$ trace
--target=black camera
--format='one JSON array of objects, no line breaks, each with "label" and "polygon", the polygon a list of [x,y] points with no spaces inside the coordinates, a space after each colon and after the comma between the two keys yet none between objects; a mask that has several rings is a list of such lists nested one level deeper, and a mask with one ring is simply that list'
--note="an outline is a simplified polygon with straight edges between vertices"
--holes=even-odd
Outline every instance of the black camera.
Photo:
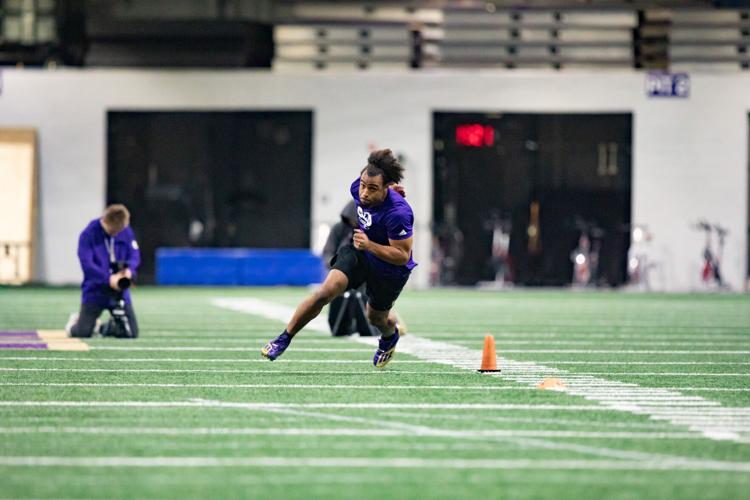
[{"label": "black camera", "polygon": [[[117,261],[110,264],[110,270],[111,274],[115,274],[124,270],[128,268],[127,262],[121,261]],[[124,276],[118,280],[117,284],[120,290],[124,290],[130,287],[133,281],[129,278]]]},{"label": "black camera", "polygon": [[[122,276],[117,283],[119,290],[114,291],[114,306],[110,308],[111,317],[108,322],[101,325],[99,332],[101,336],[105,337],[128,338],[134,338],[133,332],[130,323],[125,307],[125,301],[123,291],[130,287],[132,283],[132,279]],[[128,264],[123,261],[118,261],[110,264],[110,270],[113,275],[128,268]]]}]

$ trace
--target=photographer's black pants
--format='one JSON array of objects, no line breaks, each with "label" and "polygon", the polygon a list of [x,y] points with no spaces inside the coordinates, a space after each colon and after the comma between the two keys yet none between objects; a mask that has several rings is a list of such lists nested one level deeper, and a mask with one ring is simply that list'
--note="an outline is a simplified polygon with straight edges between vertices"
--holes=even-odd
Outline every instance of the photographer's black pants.
[{"label": "photographer's black pants", "polygon": [[[92,337],[96,321],[105,309],[108,309],[111,314],[112,307],[103,307],[92,304],[81,304],[78,321],[71,329],[71,337]],[[128,318],[133,338],[138,337],[138,327],[134,311],[132,304],[125,303],[125,309],[126,315]]]}]

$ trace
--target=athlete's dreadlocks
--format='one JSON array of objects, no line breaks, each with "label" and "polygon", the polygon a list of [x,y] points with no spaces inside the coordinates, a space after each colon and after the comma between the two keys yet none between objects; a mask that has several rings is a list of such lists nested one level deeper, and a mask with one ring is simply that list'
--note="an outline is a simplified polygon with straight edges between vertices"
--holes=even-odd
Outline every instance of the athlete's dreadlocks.
[{"label": "athlete's dreadlocks", "polygon": [[372,152],[369,157],[367,166],[362,170],[367,172],[368,176],[374,177],[382,174],[384,185],[400,182],[403,178],[403,173],[404,169],[390,149],[383,149]]}]

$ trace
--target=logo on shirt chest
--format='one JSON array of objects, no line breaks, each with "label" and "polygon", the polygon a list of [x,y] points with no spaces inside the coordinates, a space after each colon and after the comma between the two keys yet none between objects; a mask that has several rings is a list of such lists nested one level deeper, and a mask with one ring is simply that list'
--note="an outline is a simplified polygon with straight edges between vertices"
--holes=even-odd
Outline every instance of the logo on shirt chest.
[{"label": "logo on shirt chest", "polygon": [[372,225],[372,215],[368,212],[364,211],[361,206],[357,206],[357,210],[359,222],[366,230]]}]

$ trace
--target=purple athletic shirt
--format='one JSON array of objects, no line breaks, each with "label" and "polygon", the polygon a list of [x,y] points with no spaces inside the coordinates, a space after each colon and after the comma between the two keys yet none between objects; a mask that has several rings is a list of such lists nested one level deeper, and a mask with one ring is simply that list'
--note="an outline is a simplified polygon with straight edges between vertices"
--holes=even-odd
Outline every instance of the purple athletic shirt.
[{"label": "purple athletic shirt", "polygon": [[[403,197],[390,188],[386,197],[380,205],[373,207],[365,207],[360,205],[359,194],[360,177],[352,183],[350,190],[357,206],[359,228],[366,234],[371,241],[383,245],[389,246],[389,240],[402,240],[412,236],[414,219],[413,212],[410,206]],[[385,262],[369,252],[364,251],[373,267],[382,275],[386,277],[397,278],[407,277],[416,265],[411,254],[406,265],[396,265]]]},{"label": "purple athletic shirt", "polygon": [[[105,241],[110,241],[111,237],[104,231],[99,219],[94,219],[80,234],[78,246],[78,255],[84,275],[84,279],[81,286],[82,290],[82,303],[107,307],[113,298],[112,290],[109,285],[110,267],[110,256]],[[134,278],[140,262],[140,252],[131,227],[127,227],[114,237],[114,247],[115,261],[126,261]],[[130,295],[129,290],[125,290],[124,294],[125,302],[130,303]]]}]

